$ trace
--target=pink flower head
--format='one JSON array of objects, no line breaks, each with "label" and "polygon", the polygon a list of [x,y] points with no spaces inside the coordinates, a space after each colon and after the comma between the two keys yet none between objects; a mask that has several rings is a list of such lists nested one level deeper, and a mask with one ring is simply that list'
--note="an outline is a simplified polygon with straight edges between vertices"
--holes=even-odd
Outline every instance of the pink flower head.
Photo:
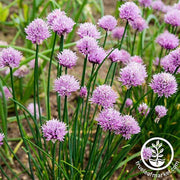
[{"label": "pink flower head", "polygon": [[146,117],[149,113],[150,109],[146,103],[143,103],[139,105],[138,109],[139,113],[143,116],[145,115]]},{"label": "pink flower head", "polygon": [[152,7],[152,9],[159,11],[161,11],[164,5],[164,3],[160,0],[155,0],[157,1],[153,1],[151,5]]},{"label": "pink flower head", "polygon": [[77,58],[76,53],[75,53],[72,51],[68,49],[66,49],[64,50],[56,56],[58,56],[59,64],[65,67],[70,68],[71,68],[76,65]]},{"label": "pink flower head", "polygon": [[146,160],[150,159],[152,156],[152,149],[149,147],[145,148],[147,147],[144,148],[142,154],[143,152],[143,158]]},{"label": "pink flower head", "polygon": [[180,10],[180,2],[176,3],[173,5],[174,10],[175,9],[176,9]]},{"label": "pink flower head", "polygon": [[[5,86],[3,87],[4,95],[5,95],[6,100],[8,100],[8,98],[12,98],[12,93],[11,93],[12,92],[12,89],[10,88],[9,89]],[[2,97],[2,93],[0,92],[0,95]],[[10,91],[9,90],[10,89]],[[11,91],[11,92],[10,91]]]},{"label": "pink flower head", "polygon": [[133,56],[130,58],[130,62],[136,62],[142,64],[143,62],[142,58],[139,56],[135,56],[137,55]]},{"label": "pink flower head", "polygon": [[87,90],[86,86],[82,87],[81,86],[80,93],[81,94],[79,94],[81,98],[83,98],[87,97]]},{"label": "pink flower head", "polygon": [[[28,111],[34,116],[34,103],[30,103],[27,107]],[[36,104],[36,118],[39,119],[39,111],[38,104]],[[42,109],[40,106],[40,112],[42,115]]]},{"label": "pink flower head", "polygon": [[91,38],[99,39],[100,37],[100,32],[99,32],[94,24],[87,22],[86,23],[80,24],[80,26],[77,32],[77,33],[80,37],[81,38],[85,37],[86,36],[93,37]]},{"label": "pink flower head", "polygon": [[128,98],[127,99],[125,103],[125,106],[128,107],[130,107],[133,103],[132,99]]},{"label": "pink flower head", "polygon": [[173,26],[180,26],[180,10],[175,9],[173,10],[172,10],[168,12],[167,13],[164,17],[164,21],[168,24],[171,24]]},{"label": "pink flower head", "polygon": [[161,96],[165,95],[163,96],[168,97],[175,93],[177,90],[177,83],[175,78],[172,74],[163,72],[161,73],[160,73],[153,75],[153,78],[150,84],[151,88],[153,89],[155,93],[157,93],[159,97],[163,97]]},{"label": "pink flower head", "polygon": [[104,16],[100,19],[98,21],[98,25],[102,28],[107,31],[111,31],[115,28],[117,24],[117,21],[113,16],[109,15],[105,15],[107,16]]},{"label": "pink flower head", "polygon": [[137,31],[141,32],[145,29],[149,27],[148,26],[145,20],[144,18],[143,20],[143,18],[139,16],[140,17],[138,17],[132,21],[130,21],[130,25],[133,26],[131,27]]},{"label": "pink flower head", "polygon": [[173,59],[172,60],[173,65],[177,67],[179,67],[180,65],[180,48],[177,49],[173,51],[169,54],[169,58]]},{"label": "pink flower head", "polygon": [[94,38],[87,36],[84,37],[78,41],[77,42],[77,47],[79,51],[80,52],[85,55],[89,55],[90,53],[94,51],[98,48],[98,44],[96,40]]},{"label": "pink flower head", "polygon": [[141,13],[140,9],[139,8],[135,3],[131,2],[127,2],[123,4],[119,9],[120,13],[119,15],[121,19],[125,19],[129,21],[130,19],[130,21],[134,21]]},{"label": "pink flower head", "polygon": [[103,106],[105,108],[107,108],[112,107],[115,102],[116,102],[117,96],[116,92],[110,87],[112,86],[106,85],[101,85],[99,86],[93,91],[92,98],[89,100],[93,103]]},{"label": "pink flower head", "polygon": [[29,73],[29,70],[27,66],[26,65],[22,65],[21,67],[14,72],[14,76],[19,77],[17,78],[22,78],[23,77]]},{"label": "pink flower head", "polygon": [[108,51],[108,55],[110,52],[112,53],[107,57],[113,62],[120,62],[120,61],[122,58],[122,54],[120,50],[116,49],[112,52],[110,51],[112,51],[112,49]]},{"label": "pink flower head", "polygon": [[46,22],[39,18],[36,19],[29,24],[25,29],[26,35],[27,33],[26,39],[30,40],[33,44],[38,44],[38,45],[42,44],[43,41],[51,36],[51,34],[50,34],[48,26]]},{"label": "pink flower head", "polygon": [[0,133],[0,146],[4,145],[3,144],[3,141],[4,137],[5,137],[3,133]]},{"label": "pink flower head", "polygon": [[151,6],[152,0],[139,0],[140,7],[141,6],[142,6],[146,8]]},{"label": "pink flower head", "polygon": [[67,15],[63,15],[59,16],[55,19],[54,20],[52,25],[52,29],[55,33],[56,31],[59,36],[67,34],[71,32],[75,23],[71,18],[66,16]]},{"label": "pink flower head", "polygon": [[48,25],[52,28],[54,22],[54,18],[55,20],[58,16],[59,17],[63,15],[67,15],[66,14],[65,12],[60,10],[61,9],[56,9],[48,15],[47,18]]},{"label": "pink flower head", "polygon": [[125,28],[123,27],[116,27],[116,28],[112,30],[112,37],[119,40],[123,37],[124,32]]},{"label": "pink flower head", "polygon": [[93,51],[92,50],[88,56],[88,58],[89,62],[97,64],[101,64],[104,59],[105,59],[106,55],[106,53],[104,49],[100,47],[96,47],[98,48]]},{"label": "pink flower head", "polygon": [[155,108],[156,115],[160,118],[164,117],[167,113],[168,110],[166,109],[167,108],[161,105],[157,105]]},{"label": "pink flower head", "polygon": [[140,132],[140,128],[137,121],[131,116],[129,115],[124,115],[126,116],[122,116],[120,121],[119,122],[118,124],[117,122],[117,127],[115,131],[115,134],[122,134],[123,137],[125,137],[125,139],[130,139],[132,134],[138,134]]},{"label": "pink flower head", "polygon": [[96,120],[101,127],[104,131],[111,130],[109,131],[115,130],[117,125],[118,121],[120,121],[121,117],[120,118],[120,113],[114,109],[112,108],[107,108],[109,109],[105,109],[101,111],[99,115],[96,119]]},{"label": "pink flower head", "polygon": [[165,49],[171,50],[169,49],[174,49],[179,45],[179,41],[178,37],[173,34],[172,34],[167,31],[165,31],[165,32],[161,34],[156,38],[156,42],[162,47]]},{"label": "pink flower head", "polygon": [[[35,66],[35,59],[32,60],[28,63],[29,67],[33,69]],[[38,67],[40,67],[43,61],[42,59],[38,58]]]},{"label": "pink flower head", "polygon": [[146,70],[145,66],[139,63],[135,62],[130,62],[128,65],[120,70],[120,76],[119,81],[121,81],[123,85],[127,86],[129,89],[131,86],[135,86],[142,85],[144,83],[145,79],[147,76]]},{"label": "pink flower head", "polygon": [[58,121],[57,119],[53,119],[53,120],[46,121],[46,124],[42,125],[42,129],[43,135],[46,139],[48,141],[52,141],[54,143],[57,141],[55,140],[62,141],[60,142],[64,141],[64,137],[67,133],[68,131],[66,130],[67,128],[66,124],[63,122]]},{"label": "pink flower head", "polygon": [[119,55],[120,61],[121,62],[125,65],[129,63],[130,61],[131,56],[130,55],[126,50],[121,49],[120,51],[121,53],[121,58]]},{"label": "pink flower head", "polygon": [[80,88],[79,83],[74,77],[75,76],[66,75],[62,75],[61,77],[55,80],[54,84],[54,88],[57,93],[58,91],[59,96],[70,96],[72,92],[74,92],[78,90]]},{"label": "pink flower head", "polygon": [[15,68],[13,67],[18,67],[21,59],[22,59],[22,57],[21,52],[10,47],[5,49],[4,48],[1,52],[0,57],[0,67],[2,67],[2,68],[7,66],[8,67]]}]

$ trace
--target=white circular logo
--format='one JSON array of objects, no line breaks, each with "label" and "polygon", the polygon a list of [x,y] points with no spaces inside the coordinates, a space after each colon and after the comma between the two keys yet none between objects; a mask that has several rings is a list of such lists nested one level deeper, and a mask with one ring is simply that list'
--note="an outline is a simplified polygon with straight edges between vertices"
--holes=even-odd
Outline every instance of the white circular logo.
[{"label": "white circular logo", "polygon": [[[173,159],[174,155],[174,151],[172,146],[166,139],[158,137],[154,137],[145,142],[141,149],[141,157],[142,161],[146,167],[150,168],[149,169],[157,171],[162,170],[168,167],[171,163]],[[171,159],[167,158],[167,155],[171,154],[170,158]],[[151,154],[151,156],[149,157],[147,156]],[[148,152],[150,151],[151,153]]]}]

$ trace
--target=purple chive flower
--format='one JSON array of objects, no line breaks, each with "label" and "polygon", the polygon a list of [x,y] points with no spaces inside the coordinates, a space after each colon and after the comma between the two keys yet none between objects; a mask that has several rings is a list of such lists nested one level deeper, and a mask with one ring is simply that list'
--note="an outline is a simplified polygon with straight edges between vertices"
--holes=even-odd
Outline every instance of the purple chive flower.
[{"label": "purple chive flower", "polygon": [[116,28],[112,30],[112,37],[119,40],[123,37],[124,32],[125,28],[123,27],[116,27]]},{"label": "purple chive flower", "polygon": [[80,88],[79,83],[74,77],[75,76],[66,75],[62,75],[61,77],[55,80],[54,84],[54,88],[57,93],[58,91],[59,96],[70,96],[72,92],[74,92],[78,90]]},{"label": "purple chive flower", "polygon": [[157,1],[153,1],[151,5],[152,7],[152,9],[159,11],[161,11],[164,5],[164,3],[160,0],[155,0]]},{"label": "purple chive flower", "polygon": [[141,12],[139,8],[135,3],[131,2],[126,2],[126,3],[122,5],[119,9],[120,13],[119,15],[121,19],[125,19],[129,21],[129,20],[132,21],[136,19],[136,18],[140,16]]},{"label": "purple chive flower", "polygon": [[129,87],[134,86],[142,85],[144,83],[145,79],[147,76],[146,70],[145,66],[139,63],[135,62],[130,62],[128,65],[120,70],[120,76],[119,81],[121,81],[123,85],[127,86],[127,88],[131,88]]},{"label": "purple chive flower", "polygon": [[54,20],[52,25],[52,29],[55,33],[56,31],[59,36],[67,34],[71,32],[75,23],[71,18],[66,16],[67,15],[63,15],[59,16],[55,19]]},{"label": "purple chive flower", "polygon": [[98,48],[98,44],[96,40],[94,38],[87,36],[84,37],[78,41],[77,42],[77,47],[80,53],[81,53],[85,55],[91,54],[90,53]]},{"label": "purple chive flower", "polygon": [[80,93],[79,94],[81,98],[86,98],[87,96],[87,90],[86,86],[82,87],[81,86]]},{"label": "purple chive flower", "polygon": [[[4,45],[7,46],[9,44],[5,41],[1,41],[0,39],[0,45]],[[0,53],[3,49],[4,48],[0,48]]]},{"label": "purple chive flower", "polygon": [[129,115],[124,115],[126,116],[122,116],[120,121],[118,122],[116,127],[115,134],[122,134],[123,137],[125,137],[125,139],[130,139],[132,134],[138,134],[140,132],[140,128],[137,121],[131,116]]},{"label": "purple chive flower", "polygon": [[172,62],[174,66],[179,67],[180,65],[180,48],[177,49],[173,51],[169,54],[169,58],[172,59]]},{"label": "purple chive flower", "polygon": [[[27,107],[28,111],[34,116],[34,103],[30,103]],[[36,104],[36,118],[39,119],[39,111],[38,104]],[[40,106],[40,112],[42,115],[42,109]]]},{"label": "purple chive flower", "polygon": [[134,62],[142,64],[143,62],[142,58],[139,56],[135,56],[137,55],[133,56],[130,58],[130,62]]},{"label": "purple chive flower", "polygon": [[156,38],[156,42],[162,47],[165,49],[171,50],[169,49],[174,49],[179,45],[179,41],[178,37],[173,34],[172,34],[167,31],[165,31],[165,32],[161,34]]},{"label": "purple chive flower", "polygon": [[[35,66],[35,59],[32,60],[28,63],[29,67],[33,69]],[[43,61],[42,59],[38,58],[38,67],[40,67]]]},{"label": "purple chive flower", "polygon": [[146,148],[146,146],[143,150],[142,155],[143,153],[143,158],[146,160],[150,159],[152,155],[152,149],[149,147]]},{"label": "purple chive flower", "polygon": [[180,2],[176,3],[173,5],[174,10],[175,9],[176,9],[180,10]]},{"label": "purple chive flower", "polygon": [[91,54],[88,55],[88,58],[89,62],[97,64],[101,64],[102,62],[105,58],[107,54],[106,53],[104,49],[100,47],[96,47],[98,48],[93,51],[89,53]]},{"label": "purple chive flower", "polygon": [[177,83],[175,78],[172,74],[168,73],[161,72],[163,73],[160,73],[153,75],[153,78],[150,84],[151,88],[153,89],[155,93],[157,93],[159,97],[162,97],[164,95],[166,97],[168,97],[175,93],[177,90]]},{"label": "purple chive flower", "polygon": [[[12,92],[12,89],[10,88],[8,89],[6,86],[3,87],[4,95],[5,95],[6,100],[8,100],[8,98],[12,98],[12,94],[11,93]],[[0,97],[2,97],[2,93],[0,92]],[[9,90],[10,89],[10,91]],[[11,91],[11,92],[10,91]]]},{"label": "purple chive flower", "polygon": [[121,118],[120,113],[114,109],[112,108],[107,108],[109,109],[105,109],[101,111],[99,115],[96,119],[96,120],[103,130],[106,131],[111,130],[109,131],[116,130],[117,124],[119,120],[120,122]]},{"label": "purple chive flower", "polygon": [[49,31],[48,26],[46,22],[39,18],[36,19],[29,24],[25,29],[26,35],[27,33],[26,39],[30,40],[33,44],[38,44],[38,45],[42,44],[43,41],[51,36],[50,32]]},{"label": "purple chive flower", "polygon": [[122,56],[122,54],[120,50],[116,49],[112,52],[110,51],[112,51],[112,49],[108,51],[108,55],[110,52],[112,53],[107,57],[113,62],[119,62],[121,60]]},{"label": "purple chive flower", "polygon": [[113,16],[109,15],[105,15],[107,16],[103,16],[100,20],[99,18],[98,23],[99,27],[103,28],[105,31],[111,31],[115,28],[117,24],[117,21]]},{"label": "purple chive flower", "polygon": [[142,6],[146,8],[151,6],[152,0],[139,0],[140,7],[141,6]]},{"label": "purple chive flower", "polygon": [[164,13],[168,13],[168,12],[173,10],[175,9],[171,6],[163,4],[165,5],[162,7],[162,12]]},{"label": "purple chive flower", "polygon": [[3,141],[4,137],[5,137],[3,133],[0,133],[0,146],[4,145],[3,144]]},{"label": "purple chive flower", "polygon": [[139,105],[138,110],[141,115],[144,116],[144,115],[147,116],[150,110],[150,109],[147,105],[146,103],[143,103]]},{"label": "purple chive flower", "polygon": [[121,53],[121,58],[119,55],[120,60],[119,61],[123,63],[125,65],[129,63],[130,61],[131,56],[130,55],[126,50],[121,49],[120,51]]},{"label": "purple chive flower", "polygon": [[130,107],[133,103],[132,99],[128,98],[127,99],[125,103],[125,106],[128,107]]},{"label": "purple chive flower", "polygon": [[19,77],[17,78],[22,78],[23,77],[29,73],[29,70],[27,66],[26,65],[22,65],[21,67],[14,72],[14,76]]},{"label": "purple chive flower", "polygon": [[145,20],[144,18],[143,20],[143,18],[139,16],[140,17],[138,17],[132,21],[130,21],[130,25],[133,26],[131,27],[137,31],[141,32],[145,29],[149,27],[148,26]]},{"label": "purple chive flower", "polygon": [[175,9],[173,10],[172,10],[168,12],[167,13],[164,17],[164,21],[168,24],[171,24],[173,26],[180,26],[180,10]]},{"label": "purple chive flower", "polygon": [[168,110],[166,109],[167,108],[161,105],[157,105],[155,108],[156,115],[160,118],[164,117],[167,113]]},{"label": "purple chive flower", "polygon": [[101,85],[99,86],[93,91],[92,98],[89,100],[93,103],[103,106],[105,108],[107,108],[112,107],[115,102],[116,102],[117,96],[116,92],[110,87],[112,86],[106,85]]},{"label": "purple chive flower", "polygon": [[8,67],[15,68],[13,67],[18,67],[21,59],[22,59],[22,57],[21,52],[10,47],[10,48],[3,49],[1,52],[0,57],[0,67],[2,68],[7,66]]},{"label": "purple chive flower", "polygon": [[52,141],[54,143],[57,141],[55,140],[62,141],[60,142],[64,141],[64,136],[67,134],[68,130],[67,132],[67,127],[65,123],[63,122],[58,121],[57,119],[53,119],[53,120],[46,121],[46,124],[42,125],[42,129],[43,135],[46,139],[48,141]]},{"label": "purple chive flower", "polygon": [[100,32],[99,32],[94,24],[87,22],[86,23],[80,24],[80,26],[77,32],[77,33],[80,37],[81,38],[85,37],[86,36],[93,37],[91,38],[99,39],[100,37]]},{"label": "purple chive flower", "polygon": [[48,24],[52,29],[53,22],[54,24],[54,19],[55,19],[60,16],[65,15],[67,14],[65,12],[60,10],[61,9],[56,9],[48,15],[46,19],[47,19]]},{"label": "purple chive flower", "polygon": [[65,49],[65,50],[57,55],[59,62],[59,64],[65,67],[70,68],[71,68],[76,65],[77,58],[76,53],[75,53],[72,51],[68,49]]}]

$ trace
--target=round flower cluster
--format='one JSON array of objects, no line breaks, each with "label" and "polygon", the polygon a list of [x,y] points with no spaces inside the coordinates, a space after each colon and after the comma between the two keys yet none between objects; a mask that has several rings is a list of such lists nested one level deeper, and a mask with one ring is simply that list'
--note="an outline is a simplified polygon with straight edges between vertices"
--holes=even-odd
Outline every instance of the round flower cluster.
[{"label": "round flower cluster", "polygon": [[92,52],[98,48],[98,44],[96,40],[96,39],[93,38],[88,36],[86,36],[84,37],[78,41],[77,42],[77,47],[79,51],[80,52],[85,55],[88,55]]},{"label": "round flower cluster", "polygon": [[128,107],[130,107],[133,103],[132,99],[128,98],[127,99],[125,103],[125,106]]},{"label": "round flower cluster", "polygon": [[96,120],[101,127],[104,131],[110,130],[111,131],[115,130],[117,127],[118,122],[122,119],[121,118],[120,113],[112,108],[107,108],[109,109],[105,109],[101,111],[98,117],[97,119],[96,117]]},{"label": "round flower cluster", "polygon": [[106,85],[101,85],[99,86],[93,91],[92,98],[89,100],[93,103],[103,106],[105,108],[107,108],[112,107],[115,102],[116,102],[117,96],[116,92],[114,92],[112,88],[110,87],[112,86]]},{"label": "round flower cluster", "polygon": [[67,128],[65,123],[63,122],[58,121],[57,119],[53,119],[53,120],[46,121],[46,124],[42,125],[43,136],[45,137],[47,141],[51,141],[50,140],[54,143],[56,142],[56,140],[60,141],[64,141],[64,137],[67,133],[68,131],[66,130]]},{"label": "round flower cluster", "polygon": [[107,31],[111,31],[115,28],[117,24],[117,21],[113,16],[109,15],[105,15],[107,16],[104,16],[100,19],[98,21],[98,25],[102,28]]},{"label": "round flower cluster", "polygon": [[21,67],[14,72],[14,76],[19,77],[17,78],[22,78],[23,77],[29,73],[29,70],[27,66],[26,65],[22,65]]},{"label": "round flower cluster", "polygon": [[25,29],[26,35],[27,33],[26,39],[30,40],[33,44],[42,44],[43,41],[51,36],[50,31],[49,33],[48,24],[47,26],[46,22],[39,18],[36,19],[29,24]]},{"label": "round flower cluster", "polygon": [[177,90],[177,83],[175,78],[172,74],[168,73],[161,72],[163,73],[160,73],[153,75],[153,78],[150,84],[151,88],[153,89],[155,93],[157,93],[159,97],[162,97],[164,95],[166,97],[168,97],[175,93]]},{"label": "round flower cluster", "polygon": [[142,6],[146,8],[151,6],[152,0],[139,0],[140,7],[141,6]]},{"label": "round flower cluster", "polygon": [[149,147],[146,148],[146,146],[143,150],[142,155],[143,153],[143,158],[146,160],[150,159],[152,155],[152,149]]},{"label": "round flower cluster", "polygon": [[130,62],[136,62],[142,64],[143,62],[142,58],[139,56],[135,56],[137,55],[133,56],[130,58]]},{"label": "round flower cluster", "polygon": [[80,88],[79,83],[74,77],[75,76],[66,75],[62,75],[61,77],[55,80],[54,84],[54,88],[57,93],[58,91],[59,96],[70,96],[72,92],[76,91]]},{"label": "round flower cluster", "polygon": [[160,118],[164,117],[167,113],[168,110],[166,109],[167,108],[161,105],[157,105],[155,108],[156,115]]},{"label": "round flower cluster", "polygon": [[4,137],[5,137],[3,133],[0,133],[0,146],[4,145],[3,144],[3,141]]},{"label": "round flower cluster", "polygon": [[104,49],[100,47],[97,47],[95,50],[90,52],[88,56],[88,58],[89,62],[97,64],[101,64],[104,59],[105,59],[106,55],[106,53]]},{"label": "round flower cluster", "polygon": [[[117,49],[116,49],[107,57],[113,62],[120,62],[123,57],[121,56],[123,56],[122,51],[121,51]],[[108,55],[112,50],[112,49],[108,51]]]},{"label": "round flower cluster", "polygon": [[15,68],[13,67],[18,67],[21,59],[22,59],[22,57],[21,53],[17,50],[14,49],[10,47],[5,49],[4,48],[1,52],[0,57],[0,67],[2,67],[2,68],[7,66],[8,67]]},{"label": "round flower cluster", "polygon": [[138,7],[135,3],[131,2],[127,2],[123,4],[119,9],[120,12],[119,15],[121,19],[125,19],[129,21],[130,19],[130,21],[134,21],[141,13],[140,9]]},{"label": "round flower cluster", "polygon": [[[12,98],[12,93],[11,95],[12,89],[10,87],[9,89],[5,86],[4,85],[3,89],[6,100],[8,100],[8,98]],[[2,98],[2,93],[0,91],[0,95]],[[10,93],[10,91],[11,91],[11,92]]]},{"label": "round flower cluster", "polygon": [[128,65],[120,70],[120,76],[119,81],[121,81],[123,85],[126,85],[129,89],[131,86],[135,86],[142,85],[143,82],[144,84],[145,79],[147,76],[146,70],[145,66],[139,63],[135,62],[130,62]]},{"label": "round flower cluster", "polygon": [[122,134],[123,137],[125,137],[125,139],[130,139],[132,134],[138,134],[140,132],[140,128],[137,121],[131,116],[129,115],[123,115],[125,116],[121,116],[121,120],[119,121],[115,130],[115,134]]},{"label": "round flower cluster", "polygon": [[164,20],[167,24],[171,24],[173,26],[180,26],[180,10],[175,9],[171,11],[170,11],[165,15]]},{"label": "round flower cluster", "polygon": [[93,37],[91,38],[99,39],[100,37],[100,32],[99,32],[94,24],[88,22],[86,23],[80,24],[80,26],[77,32],[77,33],[80,37],[81,38],[85,37],[86,36]]},{"label": "round flower cluster", "polygon": [[[34,103],[30,103],[27,107],[28,111],[34,116]],[[36,104],[36,118],[39,119],[39,111],[38,104]],[[40,112],[42,115],[42,109],[40,106]]]},{"label": "round flower cluster", "polygon": [[179,41],[178,37],[177,37],[173,34],[172,34],[167,31],[165,31],[165,32],[161,34],[156,38],[156,42],[162,47],[165,49],[171,50],[169,49],[174,49],[179,45]]},{"label": "round flower cluster", "polygon": [[123,27],[117,27],[113,29],[112,32],[112,37],[119,40],[123,37],[124,32],[125,28]]},{"label": "round flower cluster", "polygon": [[144,115],[147,116],[150,110],[150,109],[147,105],[146,103],[143,103],[139,105],[138,110],[141,115],[144,116]]},{"label": "round flower cluster", "polygon": [[152,7],[152,9],[159,11],[161,11],[163,9],[164,5],[164,3],[160,0],[155,0],[157,1],[153,1],[151,5]]},{"label": "round flower cluster", "polygon": [[148,26],[145,20],[144,18],[143,20],[143,18],[139,16],[139,17],[132,21],[130,21],[130,25],[133,26],[131,27],[137,31],[141,32],[145,29],[149,27]]},{"label": "round flower cluster", "polygon": [[65,50],[57,55],[59,62],[59,64],[65,67],[70,68],[71,68],[76,65],[77,58],[76,53],[75,53],[72,51],[68,49],[65,49]]},{"label": "round flower cluster", "polygon": [[83,98],[87,97],[87,90],[86,86],[82,87],[81,86],[80,93],[79,94],[81,98]]}]

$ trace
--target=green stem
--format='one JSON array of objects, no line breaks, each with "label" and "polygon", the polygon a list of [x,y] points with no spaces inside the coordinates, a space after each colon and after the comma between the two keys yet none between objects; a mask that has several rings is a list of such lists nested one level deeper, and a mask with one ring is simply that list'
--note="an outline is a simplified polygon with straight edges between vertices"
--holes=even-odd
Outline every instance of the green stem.
[{"label": "green stem", "polygon": [[159,57],[158,70],[160,71],[161,62],[161,58],[163,53],[163,47],[161,47],[161,49]]},{"label": "green stem", "polygon": [[111,69],[113,65],[113,62],[111,62],[110,66],[107,73],[104,83],[105,85],[107,83],[109,74],[110,74]]},{"label": "green stem", "polygon": [[106,41],[107,39],[108,31],[106,31],[105,37],[103,45],[103,48],[105,48]]},{"label": "green stem", "polygon": [[55,164],[56,150],[56,143],[57,142],[53,143],[52,154],[52,172],[53,180],[55,180]]},{"label": "green stem", "polygon": [[131,54],[131,56],[133,56],[135,43],[136,39],[136,36],[138,31],[136,29],[134,36],[132,49]]},{"label": "green stem", "polygon": [[86,55],[85,59],[84,60],[84,65],[83,70],[81,83],[81,87],[83,87],[84,86],[85,76],[86,69],[88,56]]},{"label": "green stem", "polygon": [[55,45],[56,40],[57,36],[57,32],[56,31],[54,38],[53,45],[51,53],[49,65],[48,76],[47,91],[47,109],[48,107],[47,114],[47,119],[49,120],[51,118],[50,111],[50,104],[49,100],[50,96],[49,98],[50,94],[50,80],[51,68],[53,56]]},{"label": "green stem", "polygon": [[173,74],[174,76],[176,74],[180,66],[178,66],[175,70]]}]

